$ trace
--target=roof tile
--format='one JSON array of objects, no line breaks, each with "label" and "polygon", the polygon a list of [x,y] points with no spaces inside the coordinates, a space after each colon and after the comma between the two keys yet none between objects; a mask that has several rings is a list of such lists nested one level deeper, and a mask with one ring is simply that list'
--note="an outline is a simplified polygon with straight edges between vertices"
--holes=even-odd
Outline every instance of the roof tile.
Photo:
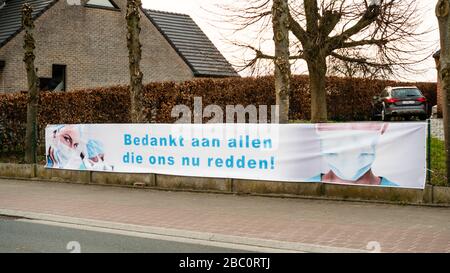
[{"label": "roof tile", "polygon": [[233,77],[239,76],[234,69],[190,16],[183,14],[166,12],[146,9],[145,12],[147,16],[178,53],[183,58],[193,71],[195,76]]},{"label": "roof tile", "polygon": [[0,48],[5,44],[19,32],[22,28],[21,15],[21,11],[22,5],[26,2],[32,5],[33,11],[33,18],[36,18],[53,5],[53,4],[59,0],[6,0],[6,4],[0,10]]}]

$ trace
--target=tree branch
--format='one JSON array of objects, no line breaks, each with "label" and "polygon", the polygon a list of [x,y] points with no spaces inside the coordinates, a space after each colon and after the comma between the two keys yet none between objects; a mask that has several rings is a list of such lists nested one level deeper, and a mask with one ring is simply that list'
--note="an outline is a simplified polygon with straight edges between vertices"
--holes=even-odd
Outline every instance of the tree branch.
[{"label": "tree branch", "polygon": [[381,10],[379,5],[370,5],[364,14],[357,23],[353,26],[344,31],[340,34],[328,39],[328,44],[332,50],[336,49],[341,48],[345,41],[354,35],[358,33],[367,27],[374,22],[380,14]]},{"label": "tree branch", "polygon": [[317,33],[318,29],[319,14],[318,9],[317,0],[304,0],[304,5],[306,21],[307,29],[306,28],[307,33]]},{"label": "tree branch", "polygon": [[289,27],[291,31],[302,44],[306,44],[308,41],[308,37],[306,32],[296,20],[289,14]]},{"label": "tree branch", "polygon": [[370,62],[365,58],[355,58],[344,56],[334,52],[333,52],[330,54],[331,56],[343,61],[348,62],[356,63],[374,67],[385,67],[390,66],[387,64],[383,64]]},{"label": "tree branch", "polygon": [[346,42],[340,45],[340,48],[347,48],[359,46],[368,45],[377,45],[382,46],[387,44],[388,42],[387,40],[381,39],[371,39],[369,40],[363,40],[348,42]]},{"label": "tree branch", "polygon": [[[242,45],[240,46],[244,46],[254,51],[256,55],[255,54],[255,59],[269,59],[274,60],[275,58],[275,56],[269,55],[262,52],[261,50],[249,45]],[[299,54],[298,55],[290,56],[289,57],[290,60],[295,60],[302,59],[304,58],[303,53],[304,52],[299,52]]]},{"label": "tree branch", "polygon": [[323,38],[326,38],[333,30],[340,20],[342,16],[342,14],[338,12],[336,12],[329,10],[324,11],[324,15],[320,18],[319,22],[319,26],[320,32]]}]

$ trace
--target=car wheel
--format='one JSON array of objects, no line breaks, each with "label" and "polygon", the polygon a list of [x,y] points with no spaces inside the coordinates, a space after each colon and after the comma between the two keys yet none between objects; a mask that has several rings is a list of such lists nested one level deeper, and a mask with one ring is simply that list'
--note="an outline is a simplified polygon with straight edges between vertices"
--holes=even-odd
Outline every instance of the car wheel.
[{"label": "car wheel", "polygon": [[390,116],[385,114],[385,109],[383,109],[381,115],[381,120],[384,121],[390,121],[391,119],[391,117]]},{"label": "car wheel", "polygon": [[422,122],[423,121],[427,119],[427,116],[425,115],[420,115],[419,118]]}]

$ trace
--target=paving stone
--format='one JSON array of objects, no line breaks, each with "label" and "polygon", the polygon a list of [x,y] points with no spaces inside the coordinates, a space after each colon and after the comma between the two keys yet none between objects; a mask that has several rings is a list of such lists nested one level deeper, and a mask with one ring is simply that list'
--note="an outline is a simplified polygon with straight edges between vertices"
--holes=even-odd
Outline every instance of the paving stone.
[{"label": "paving stone", "polygon": [[344,247],[366,250],[367,244],[372,241],[379,242],[383,252],[450,252],[450,208],[410,206],[333,201],[277,198],[184,192],[174,192],[61,183],[2,180],[0,184],[0,209],[7,209],[34,212],[81,218],[201,232],[210,232],[222,234],[309,244]]}]

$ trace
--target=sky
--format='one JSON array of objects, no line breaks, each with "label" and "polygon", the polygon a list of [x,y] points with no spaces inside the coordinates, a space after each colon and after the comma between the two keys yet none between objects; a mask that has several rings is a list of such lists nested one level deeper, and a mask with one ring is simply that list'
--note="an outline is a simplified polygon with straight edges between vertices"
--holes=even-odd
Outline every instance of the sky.
[{"label": "sky", "polygon": [[[181,13],[190,15],[214,44],[231,64],[236,65],[242,64],[243,60],[249,58],[249,51],[234,45],[229,40],[251,41],[254,33],[251,29],[246,31],[241,31],[238,35],[233,35],[232,29],[236,26],[228,22],[226,22],[216,13],[225,12],[218,6],[226,4],[233,4],[237,0],[142,0],[143,8],[172,12]],[[432,31],[422,38],[430,48],[430,55],[439,48],[439,36],[438,25],[434,10],[437,0],[419,0],[419,4],[420,16],[423,16],[422,28]],[[402,75],[403,80],[418,82],[419,81],[436,81],[437,74],[434,61],[431,57],[418,65],[420,73]],[[295,74],[302,74],[307,72],[304,63],[300,63],[293,68]],[[243,71],[239,73],[244,77],[250,75],[250,71]],[[269,44],[262,48],[269,52],[273,49]]]}]

